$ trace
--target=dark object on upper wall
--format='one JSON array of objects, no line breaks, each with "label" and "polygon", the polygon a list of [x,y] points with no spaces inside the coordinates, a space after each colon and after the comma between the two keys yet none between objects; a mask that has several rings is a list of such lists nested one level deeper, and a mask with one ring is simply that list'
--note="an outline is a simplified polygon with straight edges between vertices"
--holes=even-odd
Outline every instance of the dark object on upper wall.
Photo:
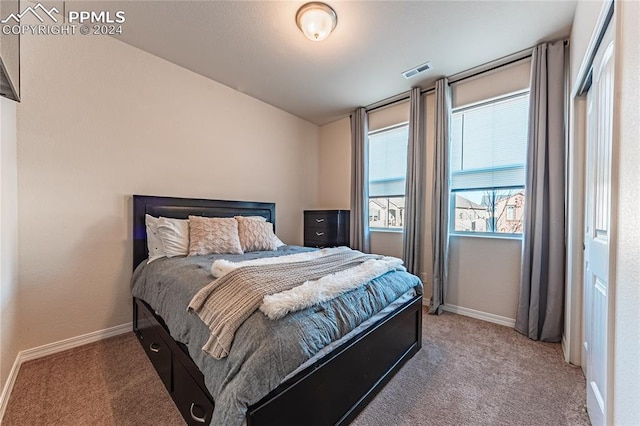
[{"label": "dark object on upper wall", "polygon": [[[7,21],[6,24],[0,24],[3,28],[0,32],[0,95],[9,99],[20,102],[20,35],[7,30],[8,34],[3,30],[5,26],[10,27],[18,22]],[[0,20],[6,19],[12,15],[17,16],[20,11],[20,5],[19,0],[0,0]]]}]

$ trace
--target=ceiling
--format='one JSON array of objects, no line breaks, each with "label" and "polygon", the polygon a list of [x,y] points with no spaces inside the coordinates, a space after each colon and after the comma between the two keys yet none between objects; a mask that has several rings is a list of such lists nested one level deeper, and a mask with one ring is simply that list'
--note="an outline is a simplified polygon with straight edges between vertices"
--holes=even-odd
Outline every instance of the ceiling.
[{"label": "ceiling", "polygon": [[[338,14],[338,25],[333,34],[324,42],[313,42],[304,37],[295,24],[295,13],[305,1],[108,1],[109,9],[126,11],[126,20],[120,40],[319,125],[328,123],[344,116],[358,106],[365,106],[406,91],[413,86],[429,87],[438,77],[451,75],[530,47],[539,42],[568,36],[576,5],[576,1],[327,1]],[[400,73],[429,60],[433,69],[407,80]]]}]

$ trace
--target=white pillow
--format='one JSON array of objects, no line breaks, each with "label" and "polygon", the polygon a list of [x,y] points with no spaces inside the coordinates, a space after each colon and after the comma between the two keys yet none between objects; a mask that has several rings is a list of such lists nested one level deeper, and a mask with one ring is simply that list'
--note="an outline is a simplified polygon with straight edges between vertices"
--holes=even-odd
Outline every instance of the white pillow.
[{"label": "white pillow", "polygon": [[177,256],[186,256],[189,251],[189,221],[187,220],[160,217],[158,220],[158,235],[162,241],[166,257],[170,258]]},{"label": "white pillow", "polygon": [[146,214],[145,219],[147,237],[148,255],[148,264],[160,258],[165,257],[164,245],[158,234],[158,221],[159,219],[150,215]]},{"label": "white pillow", "polygon": [[281,241],[276,235],[275,238],[275,242],[276,248],[278,248],[282,246],[283,246],[287,245]]}]

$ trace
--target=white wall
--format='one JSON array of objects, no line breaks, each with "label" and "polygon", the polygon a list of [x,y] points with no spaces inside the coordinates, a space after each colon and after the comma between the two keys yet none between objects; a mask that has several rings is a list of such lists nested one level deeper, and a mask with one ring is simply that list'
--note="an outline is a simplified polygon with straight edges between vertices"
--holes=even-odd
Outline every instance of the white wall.
[{"label": "white wall", "polygon": [[640,21],[640,3],[630,1],[616,2],[616,24],[617,28],[616,45],[616,93],[619,93],[617,106],[618,118],[616,122],[618,147],[613,150],[617,152],[617,194],[618,208],[614,210],[617,221],[617,241],[613,249],[616,256],[615,275],[614,348],[611,361],[614,367],[613,388],[614,392],[613,405],[613,424],[622,425],[640,425],[640,419],[640,307],[640,287],[639,283],[640,271],[640,230],[637,217],[640,206],[640,175],[637,168],[640,163],[640,80],[637,75],[640,68],[640,32],[638,28]]},{"label": "white wall", "polygon": [[519,289],[520,271],[521,239],[488,238],[469,236],[450,236],[449,284],[445,296],[445,302],[448,304],[500,316],[511,319],[515,319]]},{"label": "white wall", "polygon": [[374,231],[376,230],[370,232],[370,238],[371,252],[388,256],[402,257],[403,249],[403,236],[402,232],[394,231]]},{"label": "white wall", "polygon": [[350,118],[346,117],[339,120],[320,127],[318,155],[319,168],[318,187],[318,204],[324,209],[339,209],[350,210],[351,167],[351,151]]},{"label": "white wall", "polygon": [[570,58],[571,78],[572,88],[575,83],[588,46],[590,41],[603,6],[604,0],[579,0],[577,4],[570,37]]},{"label": "white wall", "polygon": [[17,181],[16,128],[16,104],[3,97],[0,100],[0,391],[4,385],[18,351],[17,333],[18,329],[17,311],[18,295],[18,268]]},{"label": "white wall", "polygon": [[22,43],[22,102],[18,107],[19,278],[20,296],[18,318],[22,331],[18,349],[26,349],[131,321],[131,194],[142,194],[276,202],[278,235],[287,243],[302,243],[302,209],[315,207],[317,196],[318,127],[255,99],[109,37],[92,36],[24,37]]}]

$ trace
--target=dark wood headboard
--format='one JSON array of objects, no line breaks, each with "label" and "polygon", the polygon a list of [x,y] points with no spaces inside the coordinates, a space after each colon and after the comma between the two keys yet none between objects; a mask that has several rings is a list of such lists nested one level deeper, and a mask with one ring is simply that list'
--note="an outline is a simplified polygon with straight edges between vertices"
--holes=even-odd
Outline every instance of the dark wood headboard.
[{"label": "dark wood headboard", "polygon": [[257,216],[264,217],[273,224],[275,233],[275,203],[215,200],[166,197],[133,195],[133,270],[148,257],[146,228],[145,223],[145,214],[157,217],[161,216],[170,218],[187,219],[189,215],[212,217]]}]

